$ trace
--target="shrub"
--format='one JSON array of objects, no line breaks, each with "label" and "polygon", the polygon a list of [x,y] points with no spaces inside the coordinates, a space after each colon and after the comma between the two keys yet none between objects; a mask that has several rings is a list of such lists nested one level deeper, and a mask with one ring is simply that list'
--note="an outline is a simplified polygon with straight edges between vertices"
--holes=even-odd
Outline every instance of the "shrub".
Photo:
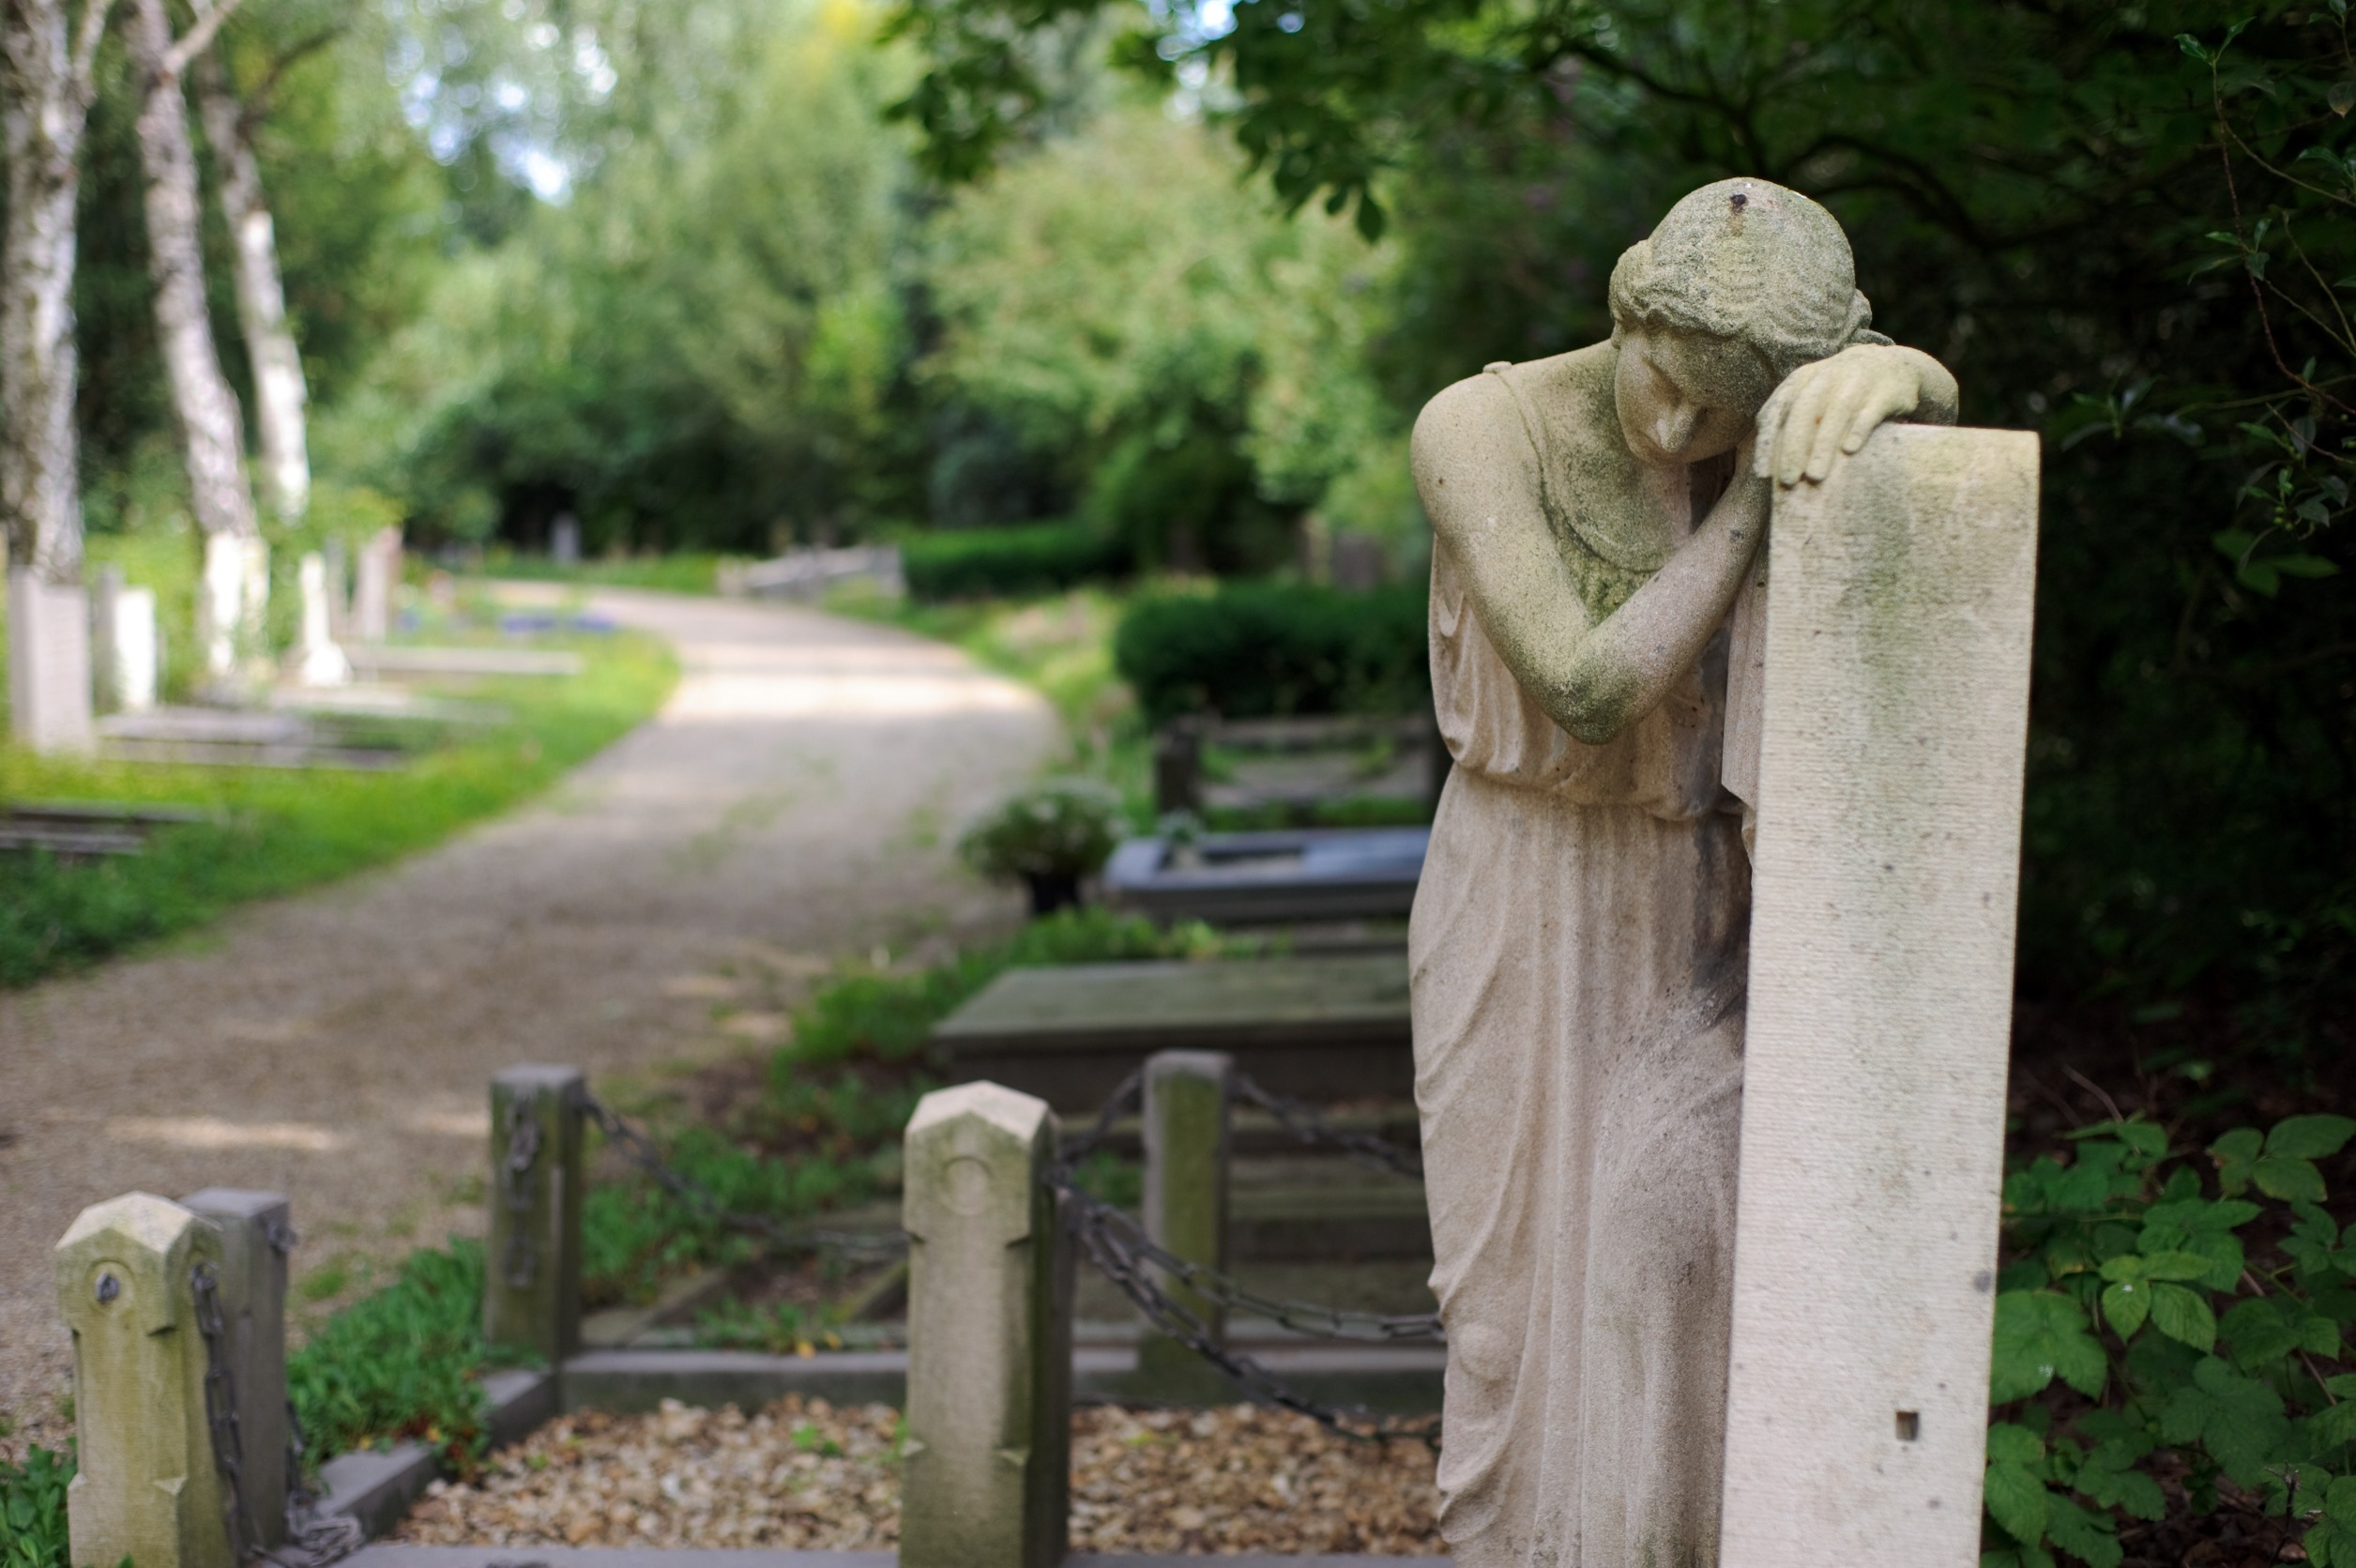
[{"label": "shrub", "polygon": [[29,1448],[22,1466],[0,1461],[0,1568],[68,1568],[67,1487],[76,1470],[70,1444],[66,1454],[55,1454],[37,1445]]},{"label": "shrub", "polygon": [[470,1472],[488,1447],[484,1397],[477,1378],[491,1358],[481,1335],[485,1271],[482,1243],[454,1237],[448,1251],[421,1249],[409,1255],[393,1283],[335,1314],[288,1362],[288,1392],[312,1455],[327,1456],[386,1439],[415,1438],[437,1448],[461,1473]]},{"label": "shrub", "polygon": [[1132,560],[1127,545],[1082,523],[1046,523],[1011,527],[968,529],[911,534],[901,540],[904,574],[911,596],[923,601],[1017,596],[1057,592],[1087,583],[1116,579],[1128,573]]},{"label": "shrub", "polygon": [[1352,593],[1307,586],[1242,583],[1208,594],[1147,598],[1133,605],[1115,635],[1115,662],[1154,723],[1188,712],[1213,712],[1230,718],[1339,713],[1401,713],[1429,704],[1424,589],[1419,585]]},{"label": "shrub", "polygon": [[1116,841],[1121,801],[1117,790],[1087,779],[1053,779],[1010,799],[973,824],[960,840],[959,854],[978,874],[993,879],[1011,879],[1028,875],[1085,875],[1098,870],[1110,856]]},{"label": "shrub", "polygon": [[1985,1497],[1990,1523],[1983,1568],[2052,1568],[2051,1548],[2098,1568],[2117,1568],[2124,1554],[2117,1515],[2157,1521],[2169,1511],[2161,1478],[2179,1479],[2192,1515],[2215,1513],[2227,1484],[2278,1525],[2285,1543],[2303,1530],[2306,1560],[2324,1567],[2356,1565],[2356,1376],[2343,1370],[2356,1317],[2356,1225],[2344,1233],[2321,1206],[2326,1191],[2316,1160],[2337,1153],[2356,1133],[2356,1120],[2301,1115],[2261,1133],[2237,1129],[2203,1150],[2171,1149],[2162,1128],[2135,1120],[2084,1129],[2069,1162],[2045,1156],[2014,1171],[2006,1181],[2007,1258],[1997,1301]]}]

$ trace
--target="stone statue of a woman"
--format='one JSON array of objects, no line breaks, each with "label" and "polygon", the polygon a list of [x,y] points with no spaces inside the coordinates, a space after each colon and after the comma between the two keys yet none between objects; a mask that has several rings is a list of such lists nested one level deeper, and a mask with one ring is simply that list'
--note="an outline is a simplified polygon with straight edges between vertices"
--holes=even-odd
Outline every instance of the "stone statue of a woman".
[{"label": "stone statue of a woman", "polygon": [[1935,359],[1875,335],[1839,223],[1814,201],[1762,180],[1734,178],[1694,191],[1615,268],[1610,342],[1529,364],[1497,364],[1433,398],[1414,432],[1414,472],[1436,533],[1430,629],[1436,705],[1456,767],[1438,808],[1410,936],[1417,1081],[1436,1262],[1433,1279],[1450,1340],[1441,1460],[1442,1529],[1462,1568],[1707,1568],[1717,1557],[1749,904],[1744,823],[1756,776],[1757,575],[1771,485],[1816,482],[1888,418],[1953,422],[1957,388]]}]

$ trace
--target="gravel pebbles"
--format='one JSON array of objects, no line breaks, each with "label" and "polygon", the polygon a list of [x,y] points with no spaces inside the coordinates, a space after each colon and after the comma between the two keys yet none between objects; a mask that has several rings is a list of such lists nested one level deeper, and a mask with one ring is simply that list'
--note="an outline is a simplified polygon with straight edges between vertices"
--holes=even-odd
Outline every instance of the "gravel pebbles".
[{"label": "gravel pebbles", "polygon": [[[428,1545],[889,1549],[897,1540],[899,1490],[897,1411],[879,1405],[849,1409],[791,1396],[757,1413],[687,1408],[669,1401],[655,1414],[619,1418],[591,1411],[561,1419],[498,1454],[473,1483],[435,1483],[391,1539]],[[1194,1411],[1084,1408],[1073,1414],[1072,1545],[1075,1551],[1224,1554],[1247,1552],[1440,1555],[1432,1454],[1417,1443],[1364,1444],[1335,1437],[1301,1416],[1247,1406]]]}]

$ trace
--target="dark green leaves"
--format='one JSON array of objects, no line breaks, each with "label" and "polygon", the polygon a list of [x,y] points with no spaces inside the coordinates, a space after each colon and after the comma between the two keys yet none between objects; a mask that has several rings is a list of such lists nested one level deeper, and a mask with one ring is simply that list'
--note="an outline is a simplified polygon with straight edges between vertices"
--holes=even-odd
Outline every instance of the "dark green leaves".
[{"label": "dark green leaves", "polygon": [[2107,1375],[2107,1357],[2090,1332],[2085,1311],[2075,1299],[2055,1290],[2006,1292],[1997,1299],[1990,1400],[1999,1405],[2044,1390],[2057,1378],[2090,1397],[2101,1393]]},{"label": "dark green leaves", "polygon": [[2237,1195],[2254,1185],[2269,1197],[2320,1203],[2326,1195],[2324,1182],[2313,1161],[2338,1152],[2356,1133],[2356,1121],[2334,1116],[2310,1116],[2287,1119],[2262,1138],[2255,1129],[2238,1129],[2218,1139],[2210,1151],[2216,1162],[2221,1188],[2227,1195]]}]

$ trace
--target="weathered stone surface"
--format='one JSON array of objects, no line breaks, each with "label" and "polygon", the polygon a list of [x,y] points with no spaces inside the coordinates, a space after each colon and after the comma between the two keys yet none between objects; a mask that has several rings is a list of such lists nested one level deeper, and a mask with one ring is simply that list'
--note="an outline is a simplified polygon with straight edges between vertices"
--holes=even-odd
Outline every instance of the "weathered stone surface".
[{"label": "weathered stone surface", "polygon": [[136,1192],[84,1210],[53,1249],[60,1305],[74,1340],[78,1471],[68,1489],[69,1546],[76,1564],[114,1564],[129,1557],[139,1568],[234,1568],[219,1479],[205,1412],[205,1347],[198,1330],[190,1282],[196,1264],[220,1265],[220,1240],[213,1227],[188,1210],[160,1197]]},{"label": "weathered stone surface", "polygon": [[[1148,1058],[1144,1073],[1143,1134],[1145,1152],[1144,1220],[1149,1240],[1177,1256],[1216,1270],[1225,1269],[1227,1253],[1229,1089],[1234,1058],[1220,1052],[1166,1051]],[[1165,1335],[1150,1332],[1140,1344],[1140,1364],[1149,1372],[1163,1377],[1209,1371],[1192,1350]],[[1224,1336],[1224,1312],[1216,1303],[1174,1280],[1164,1280],[1164,1287],[1217,1338]]]},{"label": "weathered stone surface", "polygon": [[553,1365],[580,1347],[583,1174],[582,1107],[586,1079],[576,1067],[527,1064],[506,1069],[494,1078],[491,1088],[491,1188],[487,1201],[490,1222],[486,1254],[485,1334],[488,1344],[528,1349]]},{"label": "weathered stone surface", "polygon": [[284,1312],[288,1274],[286,1246],[292,1243],[290,1205],[282,1193],[208,1188],[182,1199],[183,1206],[214,1226],[221,1241],[219,1297],[226,1335],[225,1348],[239,1417],[240,1447],[240,1491],[258,1543],[276,1547],[285,1537],[287,1425],[286,1344]]},{"label": "weathered stone surface", "polygon": [[120,713],[144,712],[156,705],[162,659],[154,590],[126,586],[118,570],[102,571],[93,618],[94,685],[100,705]]},{"label": "weathered stone surface", "polygon": [[1056,1150],[1056,1123],[1045,1102],[983,1082],[935,1091],[922,1100],[905,1134],[904,1217],[911,1241],[906,1467],[900,1556],[904,1568],[1052,1568],[1064,1557],[1068,1491],[1072,1261],[1053,1195],[1039,1179]]},{"label": "weathered stone surface", "polygon": [[81,587],[52,585],[32,570],[15,569],[8,575],[8,611],[9,651],[9,692],[13,730],[18,741],[42,754],[85,752],[95,745],[89,615],[85,593]]},{"label": "weathered stone surface", "polygon": [[1772,525],[1722,1559],[1743,1568],[1901,1561],[1960,1568],[1976,1561],[2001,1165],[2037,515],[2038,443],[2028,433],[1886,428],[1821,485],[1786,493]]}]

